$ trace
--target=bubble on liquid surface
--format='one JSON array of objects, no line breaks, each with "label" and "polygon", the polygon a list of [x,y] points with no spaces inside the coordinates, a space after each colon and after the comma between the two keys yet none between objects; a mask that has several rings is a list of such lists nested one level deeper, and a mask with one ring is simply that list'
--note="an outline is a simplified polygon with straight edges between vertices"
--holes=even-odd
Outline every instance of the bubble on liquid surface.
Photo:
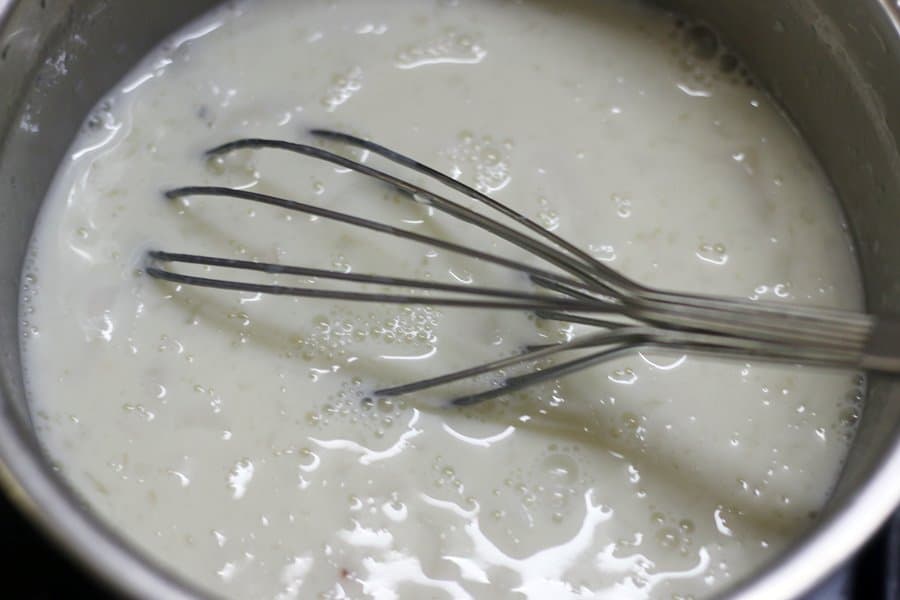
[{"label": "bubble on liquid surface", "polygon": [[513,145],[512,140],[496,141],[492,135],[477,135],[468,130],[464,130],[458,134],[457,141],[447,152],[447,156],[455,163],[457,169],[465,178],[470,180],[478,190],[484,193],[494,193],[504,188],[510,181],[510,158]]},{"label": "bubble on liquid surface", "polygon": [[435,39],[420,42],[406,47],[397,53],[395,61],[396,66],[401,69],[412,69],[429,65],[436,65],[444,63],[467,64],[476,64],[486,57],[487,52],[478,37],[451,29]]},{"label": "bubble on liquid surface", "polygon": [[542,462],[542,468],[546,475],[546,479],[551,485],[562,486],[568,486],[577,482],[579,478],[579,467],[577,461],[571,456],[567,454],[557,453],[553,453],[544,458]]},{"label": "bubble on liquid surface", "polygon": [[363,69],[358,66],[354,66],[344,71],[336,74],[332,76],[330,84],[321,99],[321,103],[327,111],[332,112],[348,101],[358,92],[362,89],[363,81]]}]

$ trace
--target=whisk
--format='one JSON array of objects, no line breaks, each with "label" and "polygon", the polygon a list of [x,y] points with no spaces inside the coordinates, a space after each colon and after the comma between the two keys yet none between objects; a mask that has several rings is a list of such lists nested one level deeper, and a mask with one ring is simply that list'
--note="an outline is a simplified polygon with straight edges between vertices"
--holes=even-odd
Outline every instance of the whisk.
[{"label": "whisk", "polygon": [[[847,311],[663,291],[637,283],[517,211],[443,173],[379,144],[346,133],[319,129],[309,132],[319,139],[371,152],[478,202],[485,210],[475,210],[415,183],[319,147],[279,140],[248,138],[229,142],[205,152],[210,159],[243,149],[285,151],[328,162],[387,184],[409,200],[421,202],[523,249],[545,266],[529,264],[500,255],[339,211],[245,189],[211,186],[186,186],[164,192],[168,200],[197,196],[228,198],[271,205],[430,246],[504,267],[526,275],[535,286],[532,291],[457,284],[153,250],[148,253],[147,275],[178,284],[257,293],[368,302],[532,311],[541,319],[588,325],[595,331],[568,341],[529,347],[520,353],[440,376],[375,391],[375,396],[388,397],[416,392],[580,350],[577,357],[502,379],[485,389],[452,399],[455,405],[470,405],[588,368],[641,348],[684,351],[736,359],[753,359],[825,367],[900,372],[900,321]],[[307,286],[285,286],[197,276],[171,270],[176,263],[392,287],[396,292],[351,291]],[[411,289],[433,292],[425,296],[409,293]]]}]

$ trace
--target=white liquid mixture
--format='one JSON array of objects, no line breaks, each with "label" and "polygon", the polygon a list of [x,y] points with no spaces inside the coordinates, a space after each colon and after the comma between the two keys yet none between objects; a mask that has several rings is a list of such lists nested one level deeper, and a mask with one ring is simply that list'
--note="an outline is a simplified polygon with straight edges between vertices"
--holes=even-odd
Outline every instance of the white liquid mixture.
[{"label": "white liquid mixture", "polygon": [[810,525],[836,478],[856,421],[861,383],[855,374],[639,353],[547,385],[469,409],[445,409],[446,390],[370,405],[360,401],[367,390],[438,374],[515,352],[523,345],[579,334],[572,328],[518,314],[301,300],[173,287],[139,273],[147,248],[529,289],[522,277],[430,248],[242,201],[199,197],[175,204],[160,192],[179,185],[230,185],[315,203],[514,256],[522,254],[355,175],[319,162],[273,151],[241,152],[215,163],[204,162],[202,150],[247,135],[304,141],[309,127],[328,127],[365,135],[452,174],[534,218],[638,281],[666,288],[853,309],[862,307],[858,275],[836,199],[809,152],[783,116],[710,36],[669,16],[628,2],[270,0],[226,6],[177,34],[129,75],[90,118],[59,173],[37,229],[22,295],[22,327],[34,418],[48,452],[89,505],[163,564],[223,595],[245,598],[665,598],[707,594],[743,577]]}]

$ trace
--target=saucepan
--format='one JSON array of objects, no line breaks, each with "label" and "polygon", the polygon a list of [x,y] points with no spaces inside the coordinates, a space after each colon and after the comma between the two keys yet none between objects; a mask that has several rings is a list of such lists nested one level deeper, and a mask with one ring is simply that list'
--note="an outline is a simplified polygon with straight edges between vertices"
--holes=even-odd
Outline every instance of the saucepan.
[{"label": "saucepan", "polygon": [[[137,598],[186,598],[202,596],[201,591],[165,572],[91,514],[68,489],[40,451],[28,413],[20,357],[17,310],[21,267],[35,219],[52,176],[87,112],[156,42],[217,3],[213,0],[150,2],[139,0],[0,0],[0,480],[6,493],[60,545],[113,588]],[[691,16],[717,29],[743,57],[784,108],[816,154],[841,198],[855,242],[870,313],[900,313],[900,0],[664,0],[665,7]],[[737,598],[790,598],[809,590],[856,551],[900,503],[900,379],[872,375],[868,381],[868,394],[858,433],[834,493],[816,525],[782,554],[725,593]]]}]

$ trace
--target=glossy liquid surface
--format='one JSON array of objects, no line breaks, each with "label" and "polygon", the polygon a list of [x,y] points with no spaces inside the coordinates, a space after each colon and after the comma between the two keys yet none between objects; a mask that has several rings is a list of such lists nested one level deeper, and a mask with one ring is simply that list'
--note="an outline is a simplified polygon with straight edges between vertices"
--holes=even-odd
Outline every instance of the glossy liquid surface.
[{"label": "glossy liquid surface", "polygon": [[242,152],[208,163],[202,150],[247,135],[305,141],[310,126],[347,130],[397,148],[508,203],[632,278],[664,288],[845,308],[862,307],[858,275],[836,199],[807,149],[782,115],[708,32],[636,4],[615,2],[281,1],[229,4],[182,31],[135,69],[88,120],[47,200],[24,279],[22,314],[33,413],[47,450],[90,505],[165,565],[227,596],[286,598],[663,598],[707,595],[747,574],[807,527],[828,496],[852,435],[861,385],[855,374],[642,353],[469,410],[446,409],[444,390],[374,404],[363,400],[370,390],[468,366],[536,344],[583,334],[582,330],[520,314],[289,299],[176,287],[150,280],[139,271],[150,248],[530,290],[523,277],[430,248],[267,207],[206,196],[168,203],[160,192],[177,185],[229,185],[315,203],[520,258],[522,253],[356,175],[314,161],[271,151]]}]

